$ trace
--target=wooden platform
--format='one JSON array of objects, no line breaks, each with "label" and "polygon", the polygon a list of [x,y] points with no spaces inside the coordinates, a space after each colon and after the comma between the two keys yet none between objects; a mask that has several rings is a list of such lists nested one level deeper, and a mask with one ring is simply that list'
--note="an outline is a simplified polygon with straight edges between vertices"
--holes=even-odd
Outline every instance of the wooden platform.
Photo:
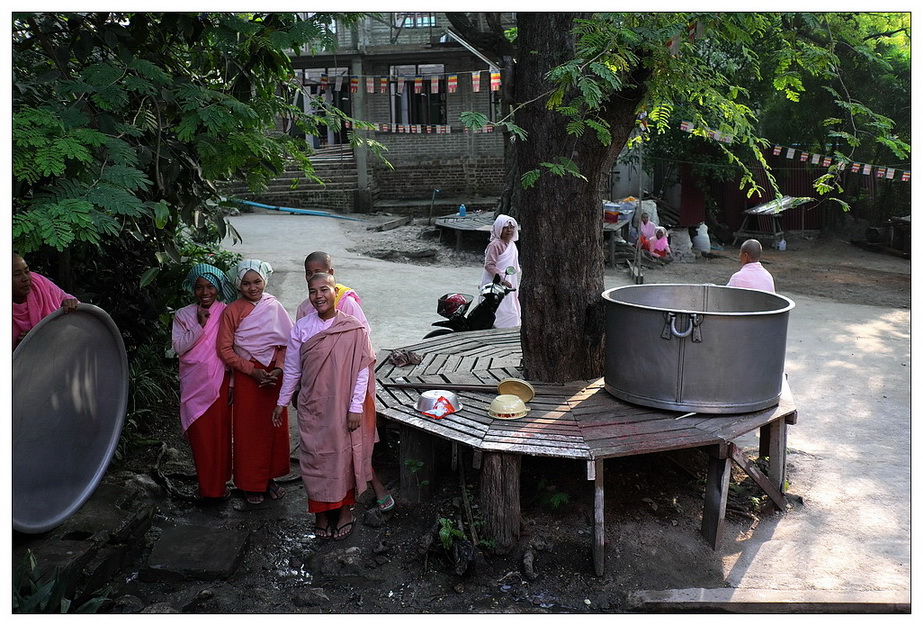
[{"label": "wooden platform", "polygon": [[[455,232],[456,242],[456,251],[461,249],[462,236],[464,232],[483,232],[489,236],[494,220],[494,212],[467,213],[464,217],[456,214],[439,217],[434,220],[434,224],[440,229],[451,230]],[[630,219],[623,219],[616,223],[601,222],[605,238],[608,242],[609,256],[614,266],[614,260],[616,242],[622,239],[622,229],[629,224]]]},{"label": "wooden platform", "polygon": [[[602,379],[557,385],[533,383],[536,393],[526,417],[514,420],[493,419],[487,414],[488,405],[497,394],[496,383],[505,378],[522,378],[519,329],[468,332],[437,337],[403,348],[423,357],[421,364],[399,367],[388,362],[389,351],[378,355],[377,378],[377,407],[380,416],[425,433],[465,445],[486,454],[542,456],[582,460],[587,463],[587,479],[595,481],[597,518],[594,557],[598,574],[602,574],[603,512],[602,476],[604,459],[688,448],[706,447],[712,457],[702,532],[714,548],[720,544],[731,460],[740,464],[749,472],[757,472],[732,441],[759,428],[761,432],[761,454],[771,458],[769,477],[751,474],[781,508],[785,507],[781,490],[784,482],[786,424],[795,423],[797,411],[786,383],[778,406],[752,413],[712,415],[688,414],[644,407],[621,401],[605,391]],[[427,389],[447,389],[459,394],[463,409],[437,420],[423,415],[414,408],[421,392]]]}]

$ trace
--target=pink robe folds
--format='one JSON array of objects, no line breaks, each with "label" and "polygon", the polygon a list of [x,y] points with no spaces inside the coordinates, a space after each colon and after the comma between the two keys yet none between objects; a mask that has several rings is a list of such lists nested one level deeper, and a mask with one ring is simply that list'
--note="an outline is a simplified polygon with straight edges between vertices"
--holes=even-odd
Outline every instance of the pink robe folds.
[{"label": "pink robe folds", "polygon": [[45,317],[60,308],[63,300],[73,298],[49,279],[35,272],[31,272],[31,289],[24,303],[13,302],[12,322],[13,328],[13,350],[18,345],[20,335],[31,330]]},{"label": "pink robe folds", "polygon": [[231,411],[228,405],[228,390],[230,375],[224,362],[219,358],[216,348],[216,340],[224,303],[216,301],[209,308],[210,315],[204,327],[199,324],[197,317],[197,304],[192,304],[176,311],[172,329],[172,345],[179,358],[180,422],[191,448],[196,469],[200,497],[215,498],[225,495],[232,470],[231,447]]},{"label": "pink robe folds", "polygon": [[751,262],[742,266],[740,270],[731,276],[727,286],[761,290],[774,293],[774,280],[770,273],[762,266],[760,262]]},{"label": "pink robe folds", "polygon": [[279,394],[279,385],[260,387],[250,374],[256,367],[269,371],[277,367],[283,368],[286,347],[293,322],[284,308],[274,296],[264,293],[260,301],[256,303],[240,298],[227,306],[223,312],[217,343],[218,353],[222,360],[234,369],[234,396],[232,412],[233,442],[233,472],[235,486],[245,492],[266,493],[271,479],[287,475],[290,471],[288,415],[286,410],[281,414],[282,422],[278,427],[272,425],[272,416]]},{"label": "pink robe folds", "polygon": [[[328,326],[315,315],[309,315],[297,323],[288,350],[297,348],[300,367],[300,391],[296,402],[300,434],[301,474],[309,500],[309,513],[332,509],[324,503],[347,503],[364,491],[372,477],[371,459],[376,436],[376,415],[374,401],[374,357],[367,331],[362,322],[337,310],[336,315]],[[296,383],[288,366],[287,374],[279,400],[280,404],[287,402]],[[359,429],[349,432],[347,425],[347,415],[350,411],[362,413]],[[292,364],[294,355],[289,353],[287,362]]]}]

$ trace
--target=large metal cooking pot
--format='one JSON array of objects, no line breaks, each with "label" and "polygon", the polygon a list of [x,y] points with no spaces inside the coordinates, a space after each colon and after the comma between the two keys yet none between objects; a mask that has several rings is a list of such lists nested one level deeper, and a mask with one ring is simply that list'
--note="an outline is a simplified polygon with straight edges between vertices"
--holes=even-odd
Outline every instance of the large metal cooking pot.
[{"label": "large metal cooking pot", "polygon": [[643,284],[610,289],[604,292],[607,322],[605,388],[617,398],[645,406],[671,410],[723,414],[762,410],[778,403],[783,383],[788,317],[795,304],[783,296],[763,291],[713,285],[671,284]]}]

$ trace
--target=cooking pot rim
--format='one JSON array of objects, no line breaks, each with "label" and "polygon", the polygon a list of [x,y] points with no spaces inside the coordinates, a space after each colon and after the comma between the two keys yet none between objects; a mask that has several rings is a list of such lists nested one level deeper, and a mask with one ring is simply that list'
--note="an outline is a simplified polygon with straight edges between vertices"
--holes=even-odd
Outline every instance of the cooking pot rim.
[{"label": "cooking pot rim", "polygon": [[[736,317],[749,316],[772,315],[790,312],[795,306],[794,301],[780,294],[751,289],[721,285],[709,284],[667,283],[651,283],[653,284],[630,285],[611,288],[603,291],[601,295],[605,300],[614,304],[661,312],[666,311],[682,313]],[[612,295],[616,292],[633,290],[669,287],[682,287],[703,288],[707,291],[712,289],[719,290],[733,290],[749,292],[757,291],[764,295],[773,297],[779,300],[784,306],[776,308],[740,312],[728,311],[705,311],[698,309],[692,309],[676,308],[629,302],[618,300]]]}]

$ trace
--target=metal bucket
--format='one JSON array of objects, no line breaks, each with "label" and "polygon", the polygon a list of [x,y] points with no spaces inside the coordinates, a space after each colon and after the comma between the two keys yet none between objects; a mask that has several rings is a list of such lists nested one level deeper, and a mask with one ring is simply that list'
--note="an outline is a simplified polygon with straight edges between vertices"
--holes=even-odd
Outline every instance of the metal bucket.
[{"label": "metal bucket", "polygon": [[784,372],[788,317],[795,304],[790,299],[769,292],[713,285],[645,284],[609,289],[602,294],[605,301],[607,322],[605,389],[619,399],[645,406],[670,410],[720,414],[756,411],[776,405],[780,398]]}]

